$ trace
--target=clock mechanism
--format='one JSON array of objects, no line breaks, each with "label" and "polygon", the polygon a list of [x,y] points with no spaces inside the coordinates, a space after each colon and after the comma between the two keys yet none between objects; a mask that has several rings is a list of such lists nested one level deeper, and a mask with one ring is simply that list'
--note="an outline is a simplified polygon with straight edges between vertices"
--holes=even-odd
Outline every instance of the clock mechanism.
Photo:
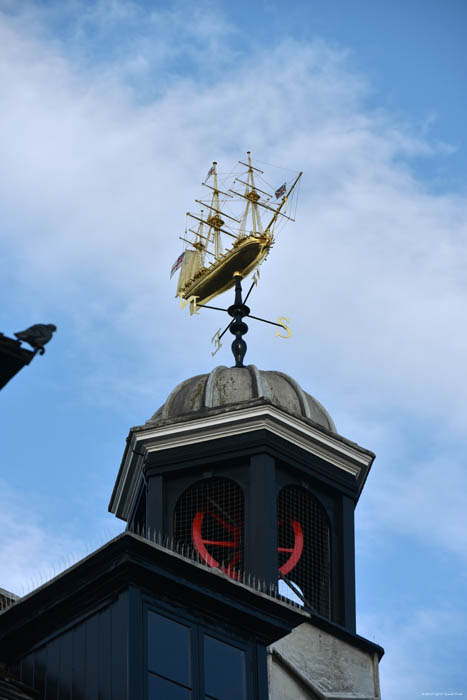
[{"label": "clock mechanism", "polygon": [[[244,529],[245,525],[243,495],[242,489],[231,479],[220,477],[210,477],[197,482],[184,491],[175,508],[174,530],[175,540],[189,550],[194,558],[210,567],[217,568],[234,580],[241,579],[244,571]],[[297,486],[288,486],[281,489],[277,501],[277,557],[278,565],[277,578],[292,584],[292,588],[306,594],[313,607],[325,614],[329,608],[329,529],[326,517],[321,506],[307,490]]]}]

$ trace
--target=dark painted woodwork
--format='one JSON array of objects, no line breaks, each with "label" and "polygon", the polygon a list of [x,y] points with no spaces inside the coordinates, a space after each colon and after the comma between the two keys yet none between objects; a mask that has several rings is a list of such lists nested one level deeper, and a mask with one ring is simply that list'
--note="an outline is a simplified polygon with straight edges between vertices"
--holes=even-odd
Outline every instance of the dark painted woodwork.
[{"label": "dark painted woodwork", "polygon": [[164,528],[164,519],[165,515],[164,510],[164,479],[162,475],[155,475],[147,483],[147,524],[151,533],[158,532],[163,532]]},{"label": "dark painted woodwork", "polygon": [[29,684],[37,691],[41,700],[116,700],[129,698],[127,691],[127,664],[128,644],[127,623],[128,594],[124,591],[116,601],[103,611],[97,611],[92,615],[68,629],[62,630],[42,643],[38,644],[21,658],[21,680]]},{"label": "dark painted woodwork", "polygon": [[[37,690],[42,700],[146,700],[146,660],[144,611],[147,607],[196,627],[198,635],[208,634],[244,650],[248,657],[249,700],[265,700],[267,696],[266,646],[290,632],[293,627],[311,617],[302,611],[279,603],[208,569],[185,559],[129,533],[125,533],[3,613],[0,631],[0,656],[13,668],[20,668],[21,679]],[[198,674],[198,688],[202,688],[202,651],[194,652],[194,674]],[[378,647],[338,629],[337,634],[354,644],[370,646],[373,652]],[[194,696],[192,700],[200,700],[201,696]]]},{"label": "dark painted woodwork", "polygon": [[144,478],[140,485],[134,507],[131,515],[129,519],[129,526],[132,531],[142,535],[146,535],[148,522],[148,489],[146,480]]},{"label": "dark painted woodwork", "polygon": [[256,685],[258,700],[269,700],[268,670],[267,669],[267,650],[265,646],[261,645],[257,645],[255,650],[257,662],[256,664],[257,674],[255,681]]},{"label": "dark painted woodwork", "polygon": [[[97,613],[99,621],[99,636],[100,658],[98,673],[98,681],[100,689],[112,687],[112,645],[108,643],[108,639],[112,639],[112,634],[116,634],[112,630],[112,621],[111,606]],[[106,700],[103,690],[99,690],[99,700]]]},{"label": "dark painted woodwork", "polygon": [[72,645],[73,641],[72,634],[68,634],[64,633],[60,643],[60,664],[59,687],[59,700],[71,700],[72,694],[72,684],[73,666]]},{"label": "dark painted woodwork", "polygon": [[34,356],[34,352],[21,347],[20,341],[8,337],[0,333],[0,389],[4,387],[24,366],[30,363]]},{"label": "dark painted woodwork", "polygon": [[356,632],[356,611],[355,578],[355,546],[354,523],[354,513],[355,503],[344,494],[341,499],[341,527],[340,529],[342,541],[339,551],[341,558],[342,575],[341,578],[343,588],[341,597],[343,607],[341,624],[352,632]]},{"label": "dark painted woodwork", "polygon": [[303,476],[317,480],[322,484],[341,491],[357,499],[363,477],[356,479],[350,474],[319,457],[266,430],[261,429],[238,435],[210,440],[192,445],[187,445],[149,453],[146,463],[146,477],[163,474],[168,477],[176,473],[194,470],[201,471],[211,464],[221,464],[232,459],[248,459],[253,454],[268,453],[278,461],[286,463],[290,469]]},{"label": "dark painted woodwork", "polygon": [[144,599],[139,588],[130,584],[128,591],[128,641],[129,645],[128,652],[128,678],[129,688],[135,699],[145,698],[146,688],[146,681],[144,672],[147,651],[145,641]]},{"label": "dark painted woodwork", "polygon": [[60,645],[52,644],[47,646],[47,659],[46,663],[47,681],[47,697],[57,700],[60,675],[60,666],[61,650]]},{"label": "dark painted woodwork", "polygon": [[276,483],[276,466],[274,458],[266,453],[261,454],[255,454],[250,457],[248,480],[248,485],[244,487],[245,507],[244,542],[244,556],[246,572],[251,573],[268,584],[277,585],[278,558],[277,553],[277,524],[276,501],[277,494]]}]

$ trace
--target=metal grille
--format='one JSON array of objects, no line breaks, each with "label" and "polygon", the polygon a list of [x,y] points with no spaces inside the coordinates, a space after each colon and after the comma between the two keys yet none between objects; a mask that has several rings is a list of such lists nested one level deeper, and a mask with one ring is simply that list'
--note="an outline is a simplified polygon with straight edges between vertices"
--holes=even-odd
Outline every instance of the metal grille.
[{"label": "metal grille", "polygon": [[279,569],[281,577],[296,584],[309,604],[320,614],[329,618],[331,613],[330,606],[330,529],[327,516],[321,504],[307,490],[297,486],[287,486],[280,491],[277,504]]},{"label": "metal grille", "polygon": [[198,482],[184,492],[176,505],[174,517],[174,539],[178,546],[185,545],[193,554],[212,567],[219,567],[230,576],[236,578],[243,565],[243,522],[244,518],[243,495],[241,488],[231,480],[224,478],[210,478]]}]

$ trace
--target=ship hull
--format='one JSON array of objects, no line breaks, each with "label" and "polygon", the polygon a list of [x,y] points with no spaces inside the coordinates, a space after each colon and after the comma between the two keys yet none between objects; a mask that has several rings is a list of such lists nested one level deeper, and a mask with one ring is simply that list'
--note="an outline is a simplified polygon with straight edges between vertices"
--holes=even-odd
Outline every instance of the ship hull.
[{"label": "ship hull", "polygon": [[261,237],[251,236],[237,242],[231,250],[224,254],[221,259],[217,261],[208,268],[201,270],[195,278],[188,281],[181,293],[182,298],[187,299],[193,296],[198,296],[197,304],[201,305],[206,303],[219,294],[233,287],[235,283],[234,274],[239,273],[244,277],[250,273],[265,257],[272,244],[272,237],[266,235]]}]

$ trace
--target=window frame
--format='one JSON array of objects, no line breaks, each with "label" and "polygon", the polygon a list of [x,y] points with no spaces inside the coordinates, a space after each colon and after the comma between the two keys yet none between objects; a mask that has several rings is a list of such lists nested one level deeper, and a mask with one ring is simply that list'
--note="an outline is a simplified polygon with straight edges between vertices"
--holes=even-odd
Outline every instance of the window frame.
[{"label": "window frame", "polygon": [[[148,628],[149,612],[155,613],[184,626],[190,628],[192,685],[191,692],[193,700],[210,700],[205,694],[204,663],[204,634],[244,652],[245,656],[246,682],[246,695],[245,700],[260,700],[263,696],[259,689],[259,661],[258,644],[255,640],[242,635],[232,629],[226,632],[225,622],[221,619],[211,622],[204,616],[194,616],[185,608],[178,609],[169,603],[143,596],[143,612],[142,619],[144,692],[143,697],[148,700],[148,674],[160,675],[149,670],[148,662]],[[186,688],[186,686],[167,679],[180,687]]]}]

